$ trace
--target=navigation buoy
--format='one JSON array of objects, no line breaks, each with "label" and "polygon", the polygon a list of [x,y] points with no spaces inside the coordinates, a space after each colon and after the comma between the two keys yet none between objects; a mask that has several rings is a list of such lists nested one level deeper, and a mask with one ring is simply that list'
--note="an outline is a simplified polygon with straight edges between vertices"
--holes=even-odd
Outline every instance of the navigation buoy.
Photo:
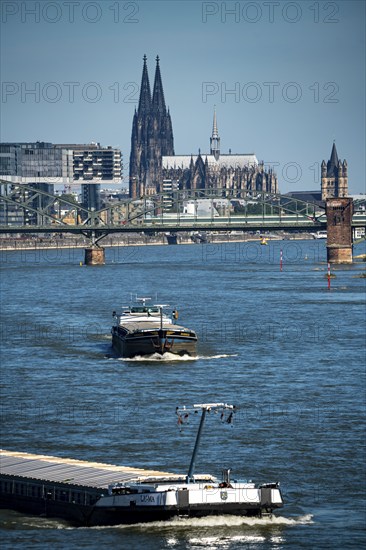
[{"label": "navigation buoy", "polygon": [[331,286],[331,275],[330,268],[330,264],[328,261],[327,282],[328,280],[328,290],[330,290]]}]

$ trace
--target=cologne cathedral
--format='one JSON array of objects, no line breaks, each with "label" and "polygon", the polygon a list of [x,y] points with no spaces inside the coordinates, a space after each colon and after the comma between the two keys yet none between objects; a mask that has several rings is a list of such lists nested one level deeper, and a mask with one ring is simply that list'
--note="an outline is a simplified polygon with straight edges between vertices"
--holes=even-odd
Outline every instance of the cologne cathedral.
[{"label": "cologne cathedral", "polygon": [[157,58],[153,94],[151,99],[150,87],[146,62],[145,55],[138,108],[134,115],[132,129],[130,167],[130,196],[134,198],[144,195],[152,195],[163,191],[163,183],[168,182],[176,189],[182,190],[189,189],[233,189],[257,192],[278,193],[277,175],[270,169],[266,170],[263,162],[259,163],[254,154],[232,154],[230,149],[228,154],[222,154],[220,150],[220,138],[218,132],[216,110],[214,112],[212,134],[210,140],[210,152],[202,154],[200,150],[197,155],[174,155],[172,123],[169,111],[166,109],[158,56]]},{"label": "cologne cathedral", "polygon": [[153,93],[151,97],[151,93],[145,54],[143,61],[143,69],[138,108],[134,113],[132,129],[130,162],[129,181],[130,198],[134,198],[144,195],[152,195],[159,191],[161,186],[162,160],[162,155],[174,155],[173,133],[171,119],[169,112],[166,108],[159,64],[159,57],[156,58],[156,66]]}]

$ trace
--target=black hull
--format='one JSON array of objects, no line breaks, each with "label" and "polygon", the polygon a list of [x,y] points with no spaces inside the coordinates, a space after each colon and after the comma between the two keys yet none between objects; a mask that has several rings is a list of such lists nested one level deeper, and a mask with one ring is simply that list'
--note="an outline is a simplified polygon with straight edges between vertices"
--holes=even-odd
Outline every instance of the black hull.
[{"label": "black hull", "polygon": [[188,355],[193,357],[197,355],[196,346],[197,348],[197,338],[184,338],[177,336],[152,337],[138,336],[131,337],[128,335],[124,337],[118,334],[117,331],[112,331],[112,346],[116,354],[122,357],[128,358],[132,358],[136,356],[146,356],[158,353],[162,355],[167,352],[180,356]]},{"label": "black hull", "polygon": [[7,495],[0,495],[0,508],[12,510],[22,513],[42,517],[63,519],[76,526],[85,526],[89,525],[89,519],[93,510],[93,506],[85,506],[78,504],[58,502],[52,500],[32,498],[23,496]]},{"label": "black hull", "polygon": [[223,505],[192,505],[186,508],[168,507],[162,507],[147,510],[146,507],[133,507],[127,508],[87,506],[67,502],[58,502],[16,495],[0,495],[0,508],[14,510],[22,513],[51,518],[58,518],[66,521],[75,526],[110,526],[124,524],[146,523],[156,521],[165,521],[179,517],[189,517],[196,518],[215,515],[260,516],[264,513],[272,512],[275,506],[270,509],[248,504],[239,505],[235,503]]},{"label": "black hull", "polygon": [[174,234],[167,235],[166,233],[166,238],[169,245],[177,245],[179,243],[178,239],[178,235]]}]

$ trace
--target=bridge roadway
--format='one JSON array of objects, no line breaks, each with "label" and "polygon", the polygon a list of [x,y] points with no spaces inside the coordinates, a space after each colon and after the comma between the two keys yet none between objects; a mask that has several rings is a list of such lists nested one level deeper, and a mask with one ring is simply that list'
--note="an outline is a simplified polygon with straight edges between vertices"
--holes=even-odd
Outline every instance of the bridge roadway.
[{"label": "bridge roadway", "polygon": [[[180,232],[215,231],[225,232],[230,231],[261,231],[312,232],[327,229],[326,217],[315,218],[287,214],[283,216],[268,215],[263,217],[259,216],[203,217],[195,217],[180,215],[165,215],[161,217],[147,217],[143,220],[137,218],[123,222],[119,225],[107,225],[100,221],[96,223],[69,225],[65,223],[53,223],[49,225],[5,226],[0,226],[0,234],[39,233],[68,233],[103,236],[113,233],[134,233],[139,232],[150,233],[169,232],[176,233]],[[357,213],[353,216],[352,227],[357,228],[366,227],[366,213]]]},{"label": "bridge roadway", "polygon": [[55,224],[38,226],[34,225],[20,226],[0,226],[0,233],[78,233],[89,234],[94,233],[99,234],[143,232],[147,233],[156,232],[175,232],[218,231],[272,231],[285,230],[289,232],[298,231],[314,231],[326,229],[326,219],[319,220],[307,219],[301,217],[288,215],[284,217],[272,216],[247,218],[239,216],[207,218],[201,217],[191,218],[162,216],[164,217],[146,218],[141,222],[138,220],[128,221],[118,225],[109,225],[101,223],[95,224],[79,224],[75,225]]}]

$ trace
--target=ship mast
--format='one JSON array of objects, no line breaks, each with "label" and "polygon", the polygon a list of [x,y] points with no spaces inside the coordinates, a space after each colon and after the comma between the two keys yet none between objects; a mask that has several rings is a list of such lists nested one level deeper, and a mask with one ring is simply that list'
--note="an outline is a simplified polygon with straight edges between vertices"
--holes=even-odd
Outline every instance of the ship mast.
[{"label": "ship mast", "polygon": [[[186,479],[187,484],[195,480],[193,476],[195,467],[196,459],[200,445],[203,428],[207,412],[213,411],[217,412],[220,410],[230,409],[234,413],[236,408],[234,405],[230,405],[222,403],[211,403],[209,404],[199,404],[193,405],[194,412],[198,412],[198,408],[202,410],[200,422],[192,455],[188,472]],[[177,408],[178,415],[180,409],[183,412],[189,410],[185,407],[181,408],[183,409]]]}]

